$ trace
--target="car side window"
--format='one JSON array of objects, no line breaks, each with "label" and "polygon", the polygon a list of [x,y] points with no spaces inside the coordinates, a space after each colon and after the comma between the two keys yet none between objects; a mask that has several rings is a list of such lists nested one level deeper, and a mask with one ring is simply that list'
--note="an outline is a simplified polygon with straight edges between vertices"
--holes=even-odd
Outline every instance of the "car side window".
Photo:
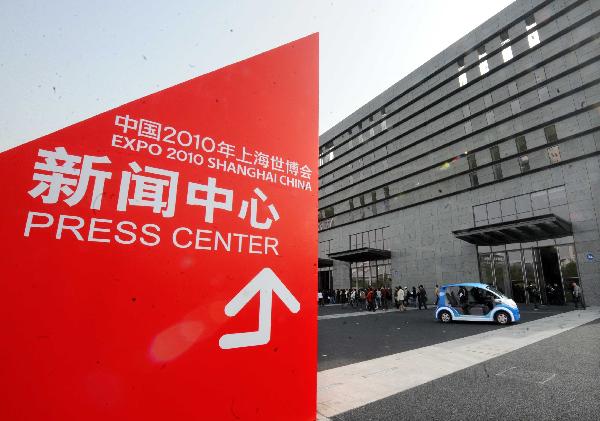
[{"label": "car side window", "polygon": [[456,287],[450,287],[446,289],[446,300],[447,304],[454,307],[458,307],[459,306],[458,297],[458,288]]}]

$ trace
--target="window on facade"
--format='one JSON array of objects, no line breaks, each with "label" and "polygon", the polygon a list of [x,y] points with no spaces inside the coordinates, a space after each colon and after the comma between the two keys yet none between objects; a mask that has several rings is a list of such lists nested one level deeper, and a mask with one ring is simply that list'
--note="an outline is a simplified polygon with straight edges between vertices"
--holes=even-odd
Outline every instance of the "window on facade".
[{"label": "window on facade", "polygon": [[495,116],[493,110],[491,110],[486,112],[486,120],[488,125],[494,124],[495,120]]},{"label": "window on facade", "polygon": [[527,150],[527,146],[526,139],[524,135],[523,135],[516,137],[515,142],[518,153],[522,153],[526,151]]},{"label": "window on facade", "polygon": [[390,289],[392,280],[391,275],[391,259],[386,259],[384,260],[377,260],[361,262],[355,262],[351,263],[351,273],[350,288],[365,289],[372,287],[377,288],[385,287]]},{"label": "window on facade", "polygon": [[360,195],[359,200],[361,206],[364,206],[365,204],[365,199],[364,195]]},{"label": "window on facade", "polygon": [[333,160],[334,158],[334,153],[335,152],[331,151],[329,153],[329,161]]},{"label": "window on facade", "polygon": [[388,198],[389,196],[389,186],[385,186],[383,189],[384,193],[384,197]]},{"label": "window on facade", "polygon": [[505,48],[502,49],[502,57],[504,62],[506,62],[512,59],[513,57],[512,49],[511,49],[509,36],[508,31],[508,30],[501,32],[500,36],[501,42],[501,46]]},{"label": "window on facade", "polygon": [[551,163],[554,164],[561,162],[561,158],[559,146],[555,146],[548,148],[547,152]]},{"label": "window on facade", "polygon": [[492,161],[496,161],[500,160],[500,157],[499,146],[497,145],[490,147],[490,153]]},{"label": "window on facade", "polygon": [[464,57],[460,57],[457,62],[458,68],[459,78],[458,76],[459,85],[460,87],[465,86],[468,82],[466,72],[461,72],[464,68]]},{"label": "window on facade", "polygon": [[477,164],[475,155],[472,153],[467,156],[468,163],[469,167],[469,169],[473,169],[477,168]]},{"label": "window on facade", "polygon": [[383,120],[381,123],[381,131],[383,131],[387,130],[387,125],[386,120]]},{"label": "window on facade", "polygon": [[475,187],[479,185],[478,181],[478,177],[476,172],[473,172],[469,174],[470,182],[472,187]]},{"label": "window on facade", "polygon": [[[529,34],[527,38],[530,49],[540,43],[539,35],[537,29]],[[526,31],[528,31],[533,28],[537,25],[535,18],[532,13],[531,15],[527,16],[525,21],[526,25]]]},{"label": "window on facade", "polygon": [[472,124],[470,120],[469,120],[464,123],[464,129],[466,134],[470,134],[472,131]]},{"label": "window on facade", "polygon": [[324,209],[323,212],[325,218],[330,218],[334,216],[334,208],[331,206]]},{"label": "window on facade", "polygon": [[[483,60],[479,65],[480,74],[482,75],[486,74],[489,70],[489,68],[487,60]],[[486,57],[487,53],[485,49],[485,46],[482,46],[478,48],[478,59],[480,60]]]},{"label": "window on facade", "polygon": [[527,155],[523,155],[518,158],[518,161],[521,173],[524,173],[530,170],[529,160]]},{"label": "window on facade", "polygon": [[494,180],[498,180],[502,179],[503,176],[502,171],[501,164],[496,164],[492,166],[494,167],[493,168]]},{"label": "window on facade", "polygon": [[324,162],[323,158],[319,158],[319,166],[321,166],[325,163]]},{"label": "window on facade", "polygon": [[386,109],[385,107],[382,107],[381,112],[382,115],[386,115],[387,114]]},{"label": "window on facade", "polygon": [[376,191],[372,191],[371,194],[372,203],[373,201],[374,203],[377,199]]},{"label": "window on facade", "polygon": [[511,101],[510,105],[512,114],[514,115],[519,113],[521,110],[520,102],[519,99],[514,99],[516,100]]},{"label": "window on facade", "polygon": [[548,143],[552,143],[557,141],[558,139],[556,130],[555,125],[549,125],[544,128],[544,131],[545,137]]},{"label": "window on facade", "polygon": [[[492,162],[499,161],[500,159],[500,154],[499,147],[500,146],[496,145],[490,148],[490,153],[492,161]],[[495,164],[494,166],[493,164],[493,169],[494,179],[499,181],[502,177],[502,169],[500,164]]]},{"label": "window on facade", "polygon": [[349,207],[351,210],[354,209],[354,203],[352,198],[350,199],[349,200]]},{"label": "window on facade", "polygon": [[[473,169],[477,168],[477,164],[475,155],[473,154],[469,154],[468,156],[467,154],[467,159],[469,167],[469,169],[473,170]],[[478,181],[477,172],[473,172],[469,174],[470,182],[472,187],[475,187],[479,185]]]},{"label": "window on facade", "polygon": [[471,115],[470,108],[469,104],[466,104],[462,106],[462,109],[463,117],[469,117]]}]

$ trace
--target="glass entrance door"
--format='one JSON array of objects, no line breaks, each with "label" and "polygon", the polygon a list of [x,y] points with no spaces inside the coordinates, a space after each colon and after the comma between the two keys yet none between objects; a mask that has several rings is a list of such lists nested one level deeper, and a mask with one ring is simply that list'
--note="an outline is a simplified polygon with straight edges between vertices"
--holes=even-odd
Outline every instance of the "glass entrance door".
[{"label": "glass entrance door", "polygon": [[494,257],[494,268],[495,286],[498,290],[504,294],[511,296],[511,286],[509,278],[508,267],[507,260],[505,252],[497,252],[493,253]]},{"label": "glass entrance door", "polygon": [[523,260],[521,250],[507,251],[509,264],[509,277],[511,285],[513,300],[518,303],[525,303],[526,298],[525,295],[525,283],[523,267]]},{"label": "glass entrance door", "polygon": [[527,286],[532,285],[540,292],[541,304],[561,305],[572,300],[572,286],[573,282],[579,283],[579,278],[574,244],[567,244],[553,246],[516,249],[506,251],[479,252],[479,260],[480,278],[482,283],[493,285],[518,303],[534,303]]},{"label": "glass entrance door", "polygon": [[328,290],[332,289],[332,280],[331,271],[330,267],[325,269],[321,269],[318,271],[319,285],[319,290],[322,291]]},{"label": "glass entrance door", "polygon": [[543,276],[544,284],[540,286],[540,291],[545,291],[546,299],[548,304],[557,305],[561,305],[565,303],[565,296],[558,255],[556,246],[539,248],[539,262]]},{"label": "glass entrance door", "polygon": [[[532,284],[537,286],[539,291],[544,291],[539,287],[540,283],[538,273],[537,261],[540,259],[535,256],[533,249],[524,249],[522,252],[523,259],[524,281],[522,293],[523,293],[523,302],[530,302],[527,291],[527,286]],[[542,303],[545,303],[545,296],[542,292]]]},{"label": "glass entrance door", "polygon": [[563,281],[562,286],[563,284],[564,297],[567,302],[572,302],[572,286],[573,282],[580,284],[576,259],[575,249],[573,245],[562,245],[557,247],[561,273]]}]

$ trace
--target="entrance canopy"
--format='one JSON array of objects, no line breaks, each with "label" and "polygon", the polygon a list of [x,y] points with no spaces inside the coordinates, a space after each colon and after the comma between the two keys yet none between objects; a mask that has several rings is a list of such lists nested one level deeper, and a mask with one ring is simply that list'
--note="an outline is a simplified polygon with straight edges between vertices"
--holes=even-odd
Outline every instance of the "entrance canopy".
[{"label": "entrance canopy", "polygon": [[328,254],[329,257],[333,259],[348,262],[362,262],[376,260],[387,259],[391,258],[391,252],[387,250],[365,247],[361,248],[338,252]]},{"label": "entrance canopy", "polygon": [[549,214],[539,216],[487,225],[474,228],[452,231],[457,238],[476,245],[500,245],[505,244],[530,242],[565,236],[572,234],[572,228],[570,223],[559,217],[553,214]]},{"label": "entrance canopy", "polygon": [[318,268],[332,267],[333,265],[333,260],[331,259],[318,257]]}]

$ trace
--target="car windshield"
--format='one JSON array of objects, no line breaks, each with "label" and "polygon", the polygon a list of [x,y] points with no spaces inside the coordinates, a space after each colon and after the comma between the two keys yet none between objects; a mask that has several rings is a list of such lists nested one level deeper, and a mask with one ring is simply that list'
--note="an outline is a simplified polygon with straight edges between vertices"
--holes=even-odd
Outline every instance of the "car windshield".
[{"label": "car windshield", "polygon": [[494,287],[490,285],[487,285],[486,288],[493,293],[502,298],[508,299],[508,297]]}]

